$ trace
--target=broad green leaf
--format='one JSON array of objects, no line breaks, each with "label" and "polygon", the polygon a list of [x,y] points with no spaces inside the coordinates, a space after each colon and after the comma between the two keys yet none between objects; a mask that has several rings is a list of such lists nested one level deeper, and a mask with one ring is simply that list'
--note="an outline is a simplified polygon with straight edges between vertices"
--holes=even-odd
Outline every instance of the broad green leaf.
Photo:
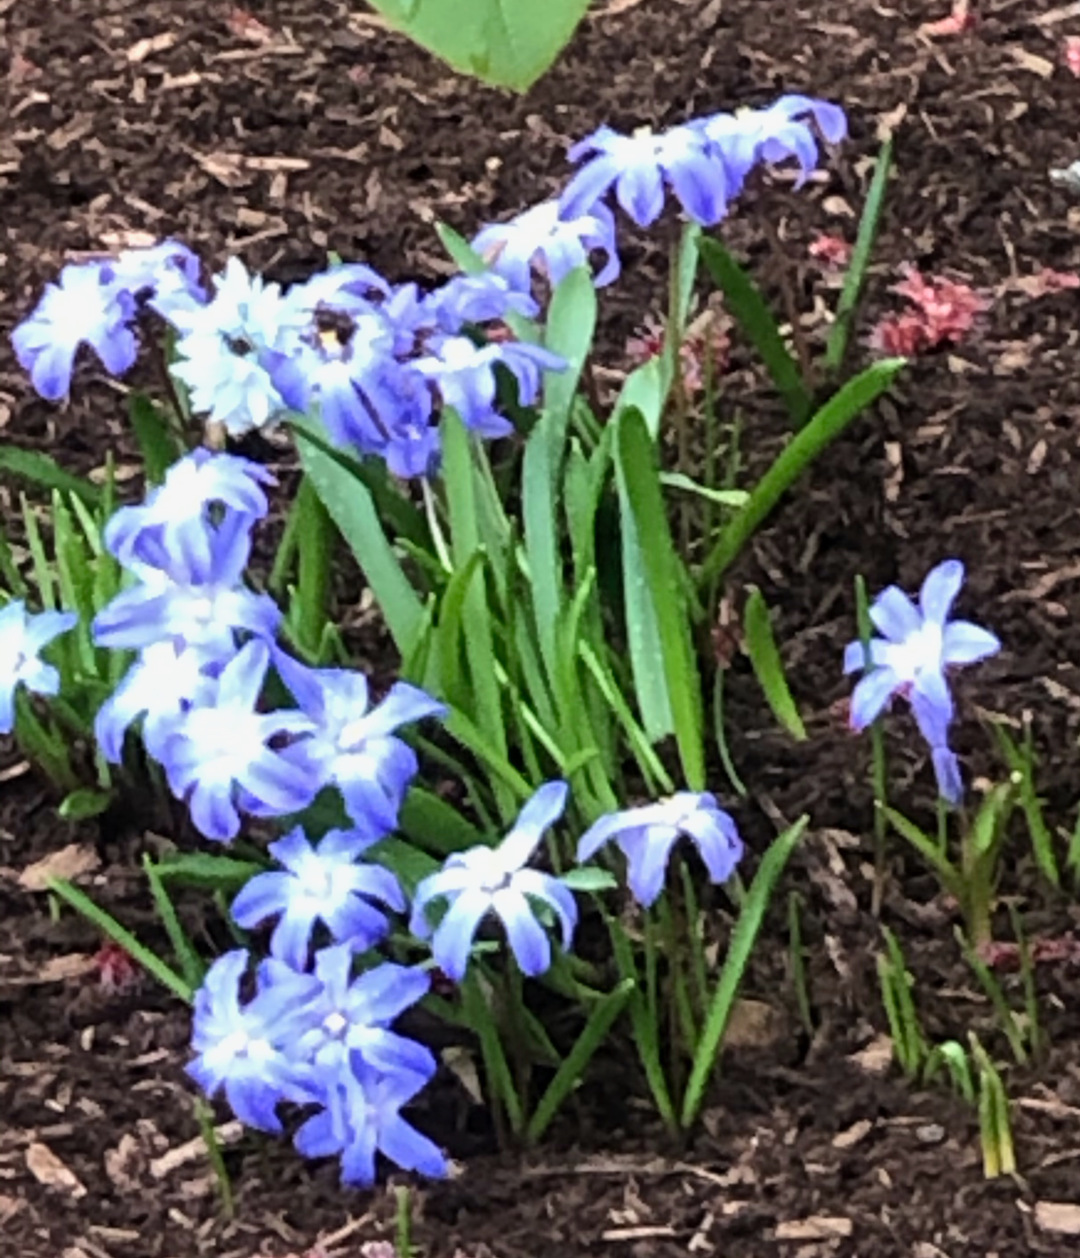
[{"label": "broad green leaf", "polygon": [[748,654],[757,679],[775,716],[795,739],[803,742],[807,737],[804,725],[789,689],[780,655],[771,626],[768,608],[760,589],[752,585],[744,612],[744,635]]},{"label": "broad green leaf", "polygon": [[89,481],[68,472],[49,456],[39,452],[23,450],[13,447],[0,447],[0,473],[7,472],[29,483],[42,488],[76,494],[91,506],[98,505],[102,499],[102,490]]},{"label": "broad green leaf", "polygon": [[480,275],[488,269],[486,262],[472,247],[468,240],[447,224],[440,221],[435,224],[436,234],[450,258],[465,275]]},{"label": "broad green leaf", "polygon": [[641,592],[647,594],[659,647],[660,670],[656,668],[656,654],[651,661],[639,661],[634,680],[638,683],[640,666],[650,667],[653,674],[662,673],[685,779],[690,790],[704,789],[704,769],[702,691],[682,582],[681,562],[675,550],[665,512],[655,446],[643,416],[635,409],[618,415],[616,440],[620,486],[624,500],[623,527],[633,520],[641,565],[638,581]]},{"label": "broad green leaf", "polygon": [[589,0],[544,0],[543,4],[516,0],[371,0],[372,5],[397,29],[457,70],[491,85],[524,92],[553,64],[588,8]]},{"label": "broad green leaf", "polygon": [[859,415],[890,387],[894,379],[906,362],[904,358],[889,358],[873,364],[838,390],[790,440],[751,491],[747,505],[722,529],[718,540],[702,565],[698,580],[703,586],[719,578],[738,555],[746,543],[774,508],[782,496],[821,452]]},{"label": "broad green leaf", "polygon": [[548,678],[554,686],[556,675],[556,628],[561,615],[565,595],[558,532],[555,496],[556,478],[562,456],[561,439],[566,431],[557,413],[545,411],[529,435],[522,464],[522,505],[525,543],[537,632]]},{"label": "broad green leaf", "polygon": [[545,372],[543,397],[544,411],[555,417],[552,445],[561,453],[565,438],[565,432],[584,366],[591,348],[597,319],[597,298],[591,275],[586,267],[578,267],[569,273],[556,288],[548,307],[544,337],[544,347],[566,360],[567,370]]},{"label": "broad green leaf", "polygon": [[724,295],[725,305],[760,355],[772,381],[785,402],[794,425],[800,428],[810,414],[813,402],[809,387],[803,380],[799,366],[787,349],[772,311],[752,279],[720,241],[710,238],[701,243],[700,252],[713,279]]},{"label": "broad green leaf", "polygon": [[387,838],[365,850],[365,860],[374,861],[383,865],[398,877],[407,895],[411,898],[419,882],[440,867],[440,862],[411,843],[399,838]]},{"label": "broad green leaf", "polygon": [[611,872],[596,866],[580,866],[565,872],[560,879],[567,887],[576,892],[587,893],[596,893],[613,889],[619,884]]},{"label": "broad green leaf", "polygon": [[412,651],[424,620],[424,609],[419,597],[406,577],[387,537],[371,494],[367,487],[332,457],[317,447],[299,428],[295,438],[305,473],[352,551],[369,584],[400,654],[405,657]]}]

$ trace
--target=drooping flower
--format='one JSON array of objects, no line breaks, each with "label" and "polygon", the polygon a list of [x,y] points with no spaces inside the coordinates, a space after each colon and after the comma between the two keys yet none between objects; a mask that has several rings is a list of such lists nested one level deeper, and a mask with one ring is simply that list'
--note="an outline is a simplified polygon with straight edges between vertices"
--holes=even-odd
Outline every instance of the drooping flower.
[{"label": "drooping flower", "polygon": [[204,836],[217,841],[230,841],[240,831],[239,809],[258,816],[280,816],[298,812],[310,803],[324,783],[292,762],[270,742],[284,735],[302,735],[312,730],[311,722],[298,711],[256,711],[270,659],[270,647],[256,638],[240,649],[190,706],[171,723],[157,753],[175,797],[187,802],[193,823]]},{"label": "drooping flower", "polygon": [[244,517],[248,525],[265,517],[269,506],[263,486],[276,484],[276,478],[265,468],[248,459],[199,447],[169,467],[162,484],[149,490],[143,503],[119,508],[110,519],[103,534],[106,548],[123,564],[160,562],[164,553],[186,571],[205,571],[211,564],[211,533],[221,521],[210,519],[210,507],[225,508]]},{"label": "drooping flower", "polygon": [[137,301],[149,301],[152,297],[160,306],[166,302],[191,303],[204,303],[207,295],[200,283],[201,263],[197,255],[183,243],[167,238],[154,246],[126,248],[115,257],[102,263],[103,275],[110,284],[129,293]]},{"label": "drooping flower", "polygon": [[725,216],[729,198],[740,190],[732,184],[721,157],[700,129],[686,123],[657,134],[646,126],[628,137],[604,125],[570,149],[569,160],[575,163],[587,159],[571,180],[559,200],[561,217],[570,221],[592,213],[598,201],[613,187],[618,204],[639,227],[648,227],[657,221],[664,207],[665,187],[670,187],[688,217],[703,225],[713,225]]},{"label": "drooping flower", "polygon": [[235,512],[224,517],[218,527],[206,530],[207,549],[188,545],[190,534],[171,535],[148,530],[140,535],[140,548],[147,561],[134,564],[139,583],[121,592],[93,619],[93,634],[97,646],[140,650],[163,640],[202,651],[206,656],[230,657],[235,649],[238,631],[272,640],[282,615],[270,596],[252,591],[241,582],[250,552],[250,517]]},{"label": "drooping flower", "polygon": [[539,305],[530,294],[515,287],[501,274],[489,271],[478,274],[454,276],[425,296],[419,309],[421,320],[420,331],[425,327],[449,336],[459,336],[467,326],[502,321],[511,313],[533,318],[539,311]]},{"label": "drooping flower", "polygon": [[[531,977],[544,973],[551,965],[551,948],[547,933],[535,913],[533,902],[546,903],[559,923],[564,951],[570,948],[577,921],[577,908],[570,890],[556,877],[526,866],[548,829],[561,816],[566,803],[567,785],[557,780],[540,787],[523,808],[510,832],[497,847],[478,846],[449,856],[440,870],[422,880],[415,891],[410,930],[420,939],[432,938],[432,951],[438,965],[453,981],[460,981],[466,972],[473,940],[482,921],[492,912],[502,922],[511,950],[523,972]],[[436,928],[428,919],[428,906],[435,900],[445,901],[447,910]]]},{"label": "drooping flower", "polygon": [[604,126],[569,150],[572,163],[586,159],[563,192],[559,202],[562,218],[570,220],[591,212],[612,187],[618,204],[640,227],[650,226],[662,213],[667,188],[671,189],[688,218],[704,226],[713,226],[726,215],[729,202],[739,194],[750,171],[761,161],[773,163],[794,157],[800,167],[800,184],[817,165],[819,153],[812,122],[830,143],[846,135],[846,119],[840,107],[807,96],[784,96],[765,109],[712,114],[658,133],[643,127],[628,137]]},{"label": "drooping flower", "polygon": [[231,910],[234,921],[247,930],[274,916],[278,919],[271,938],[271,954],[298,970],[306,968],[311,937],[317,922],[325,923],[334,940],[362,953],[384,937],[390,926],[385,910],[404,911],[407,902],[395,875],[385,867],[358,859],[381,835],[332,829],[313,847],[300,826],[269,845],[269,852],[283,869],[257,874],[247,882],[234,901]]},{"label": "drooping flower", "polygon": [[852,693],[850,720],[853,730],[864,730],[897,694],[908,699],[922,736],[930,746],[942,796],[957,803],[960,792],[959,770],[948,746],[948,728],[954,716],[954,704],[945,675],[947,668],[974,663],[998,653],[1001,644],[995,635],[971,622],[949,619],[950,611],[964,579],[964,566],[959,560],[946,560],[930,571],[922,585],[917,606],[897,585],[886,587],[869,608],[869,617],[882,637],[873,639],[865,646],[859,641],[848,643],[844,653],[844,673],[866,670]]},{"label": "drooping flower", "polygon": [[502,365],[516,379],[519,403],[530,406],[539,396],[543,371],[563,371],[566,366],[565,360],[540,346],[511,341],[478,346],[467,336],[452,336],[430,344],[431,352],[414,362],[415,369],[431,380],[440,393],[443,404],[456,410],[466,426],[483,437],[494,438],[505,436],[513,431],[513,424],[495,409],[497,388],[496,365]]},{"label": "drooping flower", "polygon": [[593,280],[598,289],[615,281],[621,271],[616,246],[614,218],[607,206],[596,202],[588,213],[569,221],[560,217],[558,200],[548,200],[532,207],[505,223],[488,225],[472,240],[472,248],[485,259],[495,273],[505,278],[513,288],[526,292],[531,291],[533,267],[542,273],[554,289],[574,268],[588,266],[591,251],[602,251],[606,256],[605,264]]},{"label": "drooping flower", "polygon": [[409,1072],[381,1073],[357,1059],[351,1068],[334,1076],[324,1090],[324,1109],[304,1122],[294,1137],[295,1148],[304,1156],[314,1158],[340,1155],[342,1184],[368,1186],[374,1182],[376,1153],[381,1153],[402,1169],[417,1171],[433,1179],[446,1175],[447,1162],[438,1148],[404,1119],[400,1112],[424,1084]]},{"label": "drooping flower", "polygon": [[626,858],[628,865],[628,885],[636,900],[644,907],[650,907],[661,894],[672,849],[679,838],[685,835],[693,842],[713,882],[719,884],[730,878],[743,854],[743,844],[734,821],[710,793],[679,792],[660,801],[610,814],[599,819],[580,839],[577,852],[578,862],[588,860],[602,845],[614,839]]},{"label": "drooping flower", "polygon": [[56,402],[68,396],[76,353],[82,344],[90,345],[109,374],[121,375],[134,364],[139,346],[129,324],[135,313],[135,303],[128,292],[108,282],[108,274],[101,263],[64,265],[56,283],[48,283],[36,309],[12,332],[12,343],[20,365],[29,372],[34,389],[45,399]]},{"label": "drooping flower", "polygon": [[285,969],[260,967],[258,991],[246,1004],[240,1001],[240,984],[250,962],[247,951],[239,948],[220,957],[211,967],[194,997],[192,1047],[196,1056],[186,1070],[210,1098],[223,1088],[231,1109],[241,1121],[264,1132],[281,1133],[282,1127],[275,1108],[283,1100],[305,1103],[317,1100],[319,1093],[314,1073],[291,1051],[298,1033],[311,1020],[305,1010],[318,990],[317,980]]},{"label": "drooping flower", "polygon": [[423,691],[406,683],[395,683],[382,702],[371,708],[367,679],[359,672],[337,669],[310,669],[280,650],[275,654],[276,669],[312,726],[312,734],[283,750],[283,755],[304,774],[339,789],[348,814],[357,827],[384,835],[395,827],[402,799],[417,770],[416,752],[394,734],[399,726],[446,713],[444,706]]},{"label": "drooping flower", "polygon": [[60,676],[57,669],[39,658],[41,650],[57,636],[70,630],[78,621],[77,613],[49,611],[33,614],[28,613],[23,600],[13,600],[0,609],[0,735],[11,734],[15,719],[15,693],[20,684],[32,692],[44,695],[55,695],[60,690]]}]

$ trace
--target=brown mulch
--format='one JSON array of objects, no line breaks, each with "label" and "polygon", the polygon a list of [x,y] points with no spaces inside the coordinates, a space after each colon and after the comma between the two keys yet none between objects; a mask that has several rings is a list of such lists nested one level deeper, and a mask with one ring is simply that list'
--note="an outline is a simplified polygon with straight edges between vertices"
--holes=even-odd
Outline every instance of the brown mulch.
[{"label": "brown mulch", "polygon": [[[10,355],[6,335],[65,256],[173,233],[219,264],[229,251],[284,281],[323,265],[327,250],[368,261],[395,279],[445,275],[431,223],[442,218],[466,233],[552,193],[566,176],[565,144],[600,124],[662,123],[799,90],[843,101],[854,133],[823,176],[796,194],[780,179],[748,191],[723,233],[778,293],[787,288],[807,312],[833,297],[807,247],[819,232],[851,236],[881,127],[897,129],[896,162],[868,304],[871,317],[899,306],[888,290],[903,262],[963,277],[994,300],[969,339],[912,364],[892,398],[838,442],[742,560],[726,591],[737,605],[752,580],[767,596],[811,739],[796,747],[769,722],[743,660],[731,669],[728,721],[734,756],[752,798],[733,807],[759,849],[776,817],[811,811],[815,828],[784,886],[802,895],[816,1034],[798,1031],[779,913],[747,994],[781,1012],[780,1030],[733,1052],[699,1135],[682,1151],[659,1140],[633,1082],[617,1072],[609,1096],[586,1096],[547,1145],[524,1159],[499,1154],[460,1097],[418,1112],[459,1161],[450,1183],[415,1187],[415,1244],[429,1258],[800,1254],[800,1258],[988,1258],[992,1254],[1073,1255],[1077,1238],[1047,1229],[1046,1202],[1080,1202],[1080,992],[1068,962],[1039,970],[1040,994],[1052,1051],[1037,1068],[1008,1071],[1021,1176],[984,1182],[974,1120],[944,1089],[915,1089],[863,1054],[885,1028],[873,967],[878,931],[869,913],[867,748],[842,732],[839,649],[851,632],[852,578],[914,586],[935,561],[956,554],[969,564],[963,609],[1001,635],[1006,650],[965,682],[960,741],[969,774],[998,772],[974,711],[1031,712],[1050,821],[1071,829],[1077,800],[1080,622],[1076,473],[1080,386],[1076,290],[1032,297],[1023,282],[1041,270],[1080,271],[1080,205],[1046,173],[1074,160],[1080,88],[1060,56],[1063,36],[1080,32],[1080,12],[1044,1],[979,4],[972,32],[933,39],[919,25],[945,16],[945,5],[829,0],[796,8],[745,0],[601,0],[559,66],[522,100],[459,81],[345,0],[253,4],[254,25],[226,3],[115,0],[33,5],[0,0],[0,437],[85,469],[126,448],[118,387],[85,371],[66,410],[35,400]],[[39,787],[8,754],[0,789],[0,1250],[26,1258],[249,1258],[255,1254],[353,1256],[393,1229],[390,1193],[342,1193],[332,1166],[307,1167],[286,1146],[228,1143],[238,1214],[223,1221],[183,1074],[187,1015],[151,986],[105,991],[89,961],[101,943],[92,930],[14,882],[27,864],[73,841],[96,850],[102,866],[83,885],[152,941],[134,843],[58,822]],[[906,950],[929,1033],[941,1039],[990,1022],[952,943],[953,917],[913,862],[900,861],[884,913]],[[616,364],[626,339],[661,302],[668,235],[625,232],[623,282],[604,297],[603,361]],[[1039,889],[1017,833],[1004,881],[1038,935],[1060,938],[1077,928],[1077,910]],[[783,429],[750,380],[734,374],[724,404],[742,410],[751,464],[778,448]],[[925,756],[897,717],[890,743],[896,793],[917,812],[929,802]],[[770,252],[765,220],[785,247],[783,263]]]}]

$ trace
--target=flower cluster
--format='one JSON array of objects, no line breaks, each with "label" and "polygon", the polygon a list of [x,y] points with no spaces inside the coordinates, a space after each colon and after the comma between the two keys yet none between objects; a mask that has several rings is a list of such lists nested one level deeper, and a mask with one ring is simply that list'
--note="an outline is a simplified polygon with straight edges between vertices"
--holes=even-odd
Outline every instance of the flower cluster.
[{"label": "flower cluster", "polygon": [[948,728],[954,716],[954,704],[946,678],[946,669],[974,663],[998,653],[1001,645],[995,635],[969,621],[948,619],[963,581],[965,568],[959,560],[947,560],[933,568],[922,584],[917,607],[897,585],[887,587],[868,609],[871,622],[883,637],[848,643],[844,655],[844,673],[865,670],[851,697],[850,722],[854,730],[866,729],[895,695],[908,699],[920,731],[929,746],[941,797],[955,804],[961,800],[963,789],[957,757],[948,744]]},{"label": "flower cluster", "polygon": [[[169,242],[151,248],[128,250],[112,261],[68,265],[12,337],[17,354],[40,394],[55,401],[68,394],[76,351],[82,343],[92,347],[107,370],[119,375],[133,365],[139,347],[133,326],[142,310],[152,310],[172,327],[176,340],[172,374],[185,386],[192,408],[234,436],[275,423],[290,414],[318,411],[333,442],[358,454],[379,456],[398,477],[429,476],[437,468],[439,407],[454,407],[468,428],[488,438],[508,435],[514,427],[499,408],[499,371],[515,381],[518,403],[531,406],[538,398],[544,372],[564,370],[564,360],[544,348],[500,335],[508,315],[536,315],[537,303],[495,274],[456,277],[426,295],[410,284],[395,287],[362,263],[336,266],[286,290],[249,273],[239,259],[231,257],[208,295],[198,283],[200,263],[184,246]],[[485,325],[498,325],[498,340],[484,333]]]},{"label": "flower cluster", "polygon": [[[281,616],[272,599],[244,584],[253,525],[267,513],[264,485],[273,479],[259,465],[235,456],[198,450],[172,466],[161,486],[151,491],[144,504],[120,509],[105,528],[105,545],[135,579],[95,617],[92,629],[96,645],[138,652],[130,669],[96,715],[95,735],[107,760],[121,760],[126,729],[139,720],[145,751],[162,765],[173,793],[187,802],[195,826],[210,839],[230,840],[240,831],[240,813],[278,818],[300,811],[325,787],[337,786],[354,825],[380,837],[394,827],[404,791],[416,768],[415,753],[393,734],[398,725],[441,713],[442,706],[414,687],[398,682],[381,704],[371,707],[365,678],[348,670],[307,668],[274,642]],[[300,706],[267,712],[259,707],[272,665]]]}]

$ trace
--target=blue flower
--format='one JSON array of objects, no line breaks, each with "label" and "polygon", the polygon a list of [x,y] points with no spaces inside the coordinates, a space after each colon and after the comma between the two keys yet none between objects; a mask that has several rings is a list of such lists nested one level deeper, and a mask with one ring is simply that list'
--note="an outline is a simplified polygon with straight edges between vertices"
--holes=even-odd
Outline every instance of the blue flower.
[{"label": "blue flower", "polygon": [[710,793],[680,792],[658,802],[613,813],[601,818],[580,838],[577,853],[579,863],[588,859],[604,844],[614,838],[628,861],[628,885],[636,900],[645,907],[651,906],[661,894],[672,849],[679,836],[692,839],[713,883],[723,883],[730,878],[743,854],[743,845],[734,821]]},{"label": "blue flower", "polygon": [[79,621],[76,613],[48,611],[34,615],[28,614],[23,600],[13,600],[0,609],[0,735],[10,734],[14,726],[15,716],[14,695],[19,684],[35,693],[52,696],[59,692],[60,676],[56,668],[41,661],[39,655],[42,649],[57,636],[70,630]]},{"label": "blue flower", "polygon": [[942,797],[956,803],[962,794],[958,765],[947,744],[949,726],[954,716],[954,705],[945,674],[946,668],[974,663],[998,653],[1001,644],[995,635],[969,621],[949,620],[950,611],[964,579],[964,566],[959,560],[947,560],[933,568],[921,586],[918,607],[897,585],[887,587],[869,608],[870,619],[883,637],[870,640],[866,649],[860,641],[848,643],[844,653],[844,673],[868,670],[856,685],[851,699],[850,724],[857,731],[867,728],[896,694],[909,699],[919,730],[930,747]]},{"label": "blue flower", "polygon": [[193,410],[207,413],[210,421],[221,423],[229,434],[234,436],[273,424],[283,416],[287,406],[273,382],[268,366],[272,355],[291,352],[306,321],[303,311],[288,303],[277,284],[265,284],[259,276],[251,276],[238,258],[230,257],[222,274],[214,277],[215,295],[205,306],[192,302],[151,302],[180,332],[175,349],[179,360],[169,368],[188,387]]},{"label": "blue flower", "polygon": [[[531,977],[544,973],[551,965],[550,941],[533,908],[534,901],[547,906],[560,924],[563,949],[570,950],[578,912],[571,892],[559,879],[537,870],[525,868],[547,830],[563,813],[567,794],[567,784],[557,781],[544,784],[524,806],[513,828],[498,847],[479,846],[449,856],[440,870],[422,880],[416,890],[410,929],[420,939],[432,938],[433,958],[448,977],[459,982],[466,972],[473,939],[484,917],[493,912],[503,923],[511,949],[522,971]],[[430,902],[442,898],[449,907],[434,931],[426,913]]]},{"label": "blue flower", "polygon": [[539,395],[543,371],[561,371],[566,369],[565,360],[540,346],[518,342],[494,343],[478,346],[467,336],[453,336],[432,342],[429,347],[432,352],[415,361],[415,368],[431,380],[438,389],[444,406],[453,407],[465,425],[482,437],[493,438],[505,436],[513,432],[513,425],[495,410],[497,388],[496,365],[503,365],[517,381],[519,404],[527,406],[533,404]]},{"label": "blue flower", "polygon": [[154,246],[124,249],[116,258],[102,263],[102,273],[107,282],[138,301],[147,301],[153,297],[160,305],[169,300],[190,303],[204,303],[208,296],[200,284],[201,262],[189,247],[176,240],[167,239]]},{"label": "blue flower", "polygon": [[378,833],[366,836],[353,831],[331,830],[314,848],[299,826],[269,846],[270,853],[284,870],[259,873],[249,880],[232,904],[232,917],[242,928],[251,929],[270,917],[279,916],[271,938],[271,954],[298,970],[306,968],[311,935],[317,922],[324,922],[334,939],[361,953],[384,937],[390,926],[382,905],[401,913],[407,905],[396,876],[382,866],[359,862],[357,858],[380,837]]},{"label": "blue flower", "polygon": [[139,650],[164,640],[200,650],[208,657],[231,658],[239,630],[267,639],[273,638],[282,615],[270,596],[256,593],[241,584],[250,551],[250,518],[240,513],[227,514],[216,528],[206,530],[207,547],[174,544],[191,541],[188,533],[169,535],[148,530],[140,536],[140,549],[156,566],[141,562],[134,564],[139,584],[120,592],[94,619],[92,630],[97,646]]},{"label": "blue flower", "polygon": [[76,353],[82,344],[90,345],[110,375],[121,375],[134,364],[139,346],[129,324],[135,313],[134,301],[128,293],[107,282],[107,272],[100,262],[80,265],[70,264],[63,267],[56,283],[48,283],[36,309],[12,332],[12,344],[21,367],[30,372],[32,384],[40,396],[55,402],[68,396]]},{"label": "blue flower", "polygon": [[342,1184],[369,1186],[375,1181],[375,1157],[379,1152],[402,1169],[417,1171],[429,1177],[443,1177],[447,1170],[445,1158],[436,1146],[401,1117],[400,1111],[416,1094],[424,1084],[410,1073],[382,1073],[355,1059],[351,1069],[341,1071],[326,1087],[323,1110],[309,1119],[298,1129],[293,1144],[303,1156],[314,1158],[341,1155]]},{"label": "blue flower", "polygon": [[311,1020],[307,1009],[319,986],[311,976],[298,975],[283,968],[260,967],[257,994],[245,1004],[240,1003],[239,986],[248,966],[249,954],[241,949],[227,953],[212,964],[194,998],[192,1048],[197,1056],[186,1070],[210,1098],[223,1088],[231,1109],[243,1123],[264,1131],[280,1134],[282,1127],[275,1108],[283,1100],[303,1103],[317,1101],[319,1093],[313,1071],[290,1052],[299,1032]]},{"label": "blue flower", "polygon": [[426,326],[452,336],[458,335],[466,325],[474,325],[503,320],[511,312],[531,318],[539,312],[539,306],[527,291],[520,291],[502,276],[489,271],[474,275],[456,275],[426,296],[421,307]]},{"label": "blue flower", "polygon": [[485,258],[493,272],[503,277],[515,289],[529,293],[532,285],[531,267],[536,267],[554,289],[574,268],[588,266],[590,251],[603,251],[607,261],[593,282],[599,288],[614,282],[621,271],[616,247],[615,226],[612,213],[602,202],[596,202],[587,213],[569,221],[560,217],[558,200],[548,200],[532,207],[505,223],[488,225],[479,232],[472,242],[472,249]]},{"label": "blue flower", "polygon": [[210,507],[224,508],[243,517],[247,525],[266,516],[269,504],[262,486],[277,484],[274,475],[252,460],[199,447],[168,468],[163,484],[149,490],[143,504],[118,508],[103,531],[106,548],[127,567],[136,561],[153,564],[165,555],[186,571],[204,571],[211,566],[211,534],[221,517],[211,522]]},{"label": "blue flower", "polygon": [[254,639],[241,648],[191,706],[173,721],[162,739],[157,753],[175,797],[186,801],[195,827],[210,840],[227,841],[236,837],[240,824],[238,808],[258,816],[279,816],[297,812],[308,805],[324,783],[290,761],[269,743],[284,734],[304,734],[311,729],[311,721],[296,711],[257,712],[271,651],[265,643]]},{"label": "blue flower", "polygon": [[206,656],[200,651],[178,645],[172,640],[153,644],[144,648],[112,693],[99,708],[94,721],[95,738],[105,759],[111,763],[119,763],[123,757],[124,738],[127,730],[136,720],[142,719],[142,738],[147,750],[155,759],[159,758],[162,740],[176,718],[213,684]]},{"label": "blue flower", "polygon": [[836,144],[847,136],[847,121],[843,110],[835,104],[801,95],[786,95],[764,109],[715,114],[694,123],[723,155],[729,169],[740,186],[751,169],[761,160],[775,164],[794,157],[800,168],[795,187],[801,186],[818,165],[819,150],[813,123],[827,142]]},{"label": "blue flower", "polygon": [[587,159],[565,189],[559,201],[561,216],[568,221],[591,212],[613,186],[618,203],[641,228],[653,224],[663,211],[666,188],[670,187],[689,219],[710,227],[726,216],[728,204],[741,190],[748,174],[760,161],[777,162],[794,156],[800,167],[800,184],[817,165],[818,147],[810,122],[815,123],[827,141],[839,141],[846,133],[846,119],[840,107],[808,97],[795,95],[782,97],[764,110],[714,114],[658,133],[643,127],[629,137],[604,126],[569,150],[572,163]]},{"label": "blue flower", "polygon": [[665,186],[670,186],[688,217],[702,225],[711,226],[725,216],[728,199],[740,189],[730,186],[728,173],[720,156],[700,129],[685,123],[658,134],[646,126],[627,137],[604,125],[569,150],[570,162],[588,159],[573,177],[560,198],[560,214],[569,221],[591,213],[598,202],[613,185],[617,202],[640,228],[652,225],[664,210]]},{"label": "blue flower", "polygon": [[430,977],[420,969],[385,962],[353,978],[354,952],[348,945],[336,945],[320,949],[315,955],[314,975],[319,985],[309,1009],[309,1017],[295,1040],[294,1053],[313,1065],[321,1078],[347,1069],[358,1057],[364,1064],[384,1073],[410,1075],[422,1085],[435,1074],[436,1061],[428,1047],[389,1029],[392,1022],[407,1009],[418,1003],[429,991]]},{"label": "blue flower", "polygon": [[371,708],[367,679],[358,672],[335,669],[310,669],[280,650],[274,655],[278,672],[312,726],[312,735],[285,749],[282,754],[302,772],[324,784],[337,785],[348,813],[356,827],[387,833],[396,826],[401,801],[418,768],[415,752],[393,733],[401,725],[446,713],[444,706],[419,689],[405,683],[394,684],[383,701]]}]

